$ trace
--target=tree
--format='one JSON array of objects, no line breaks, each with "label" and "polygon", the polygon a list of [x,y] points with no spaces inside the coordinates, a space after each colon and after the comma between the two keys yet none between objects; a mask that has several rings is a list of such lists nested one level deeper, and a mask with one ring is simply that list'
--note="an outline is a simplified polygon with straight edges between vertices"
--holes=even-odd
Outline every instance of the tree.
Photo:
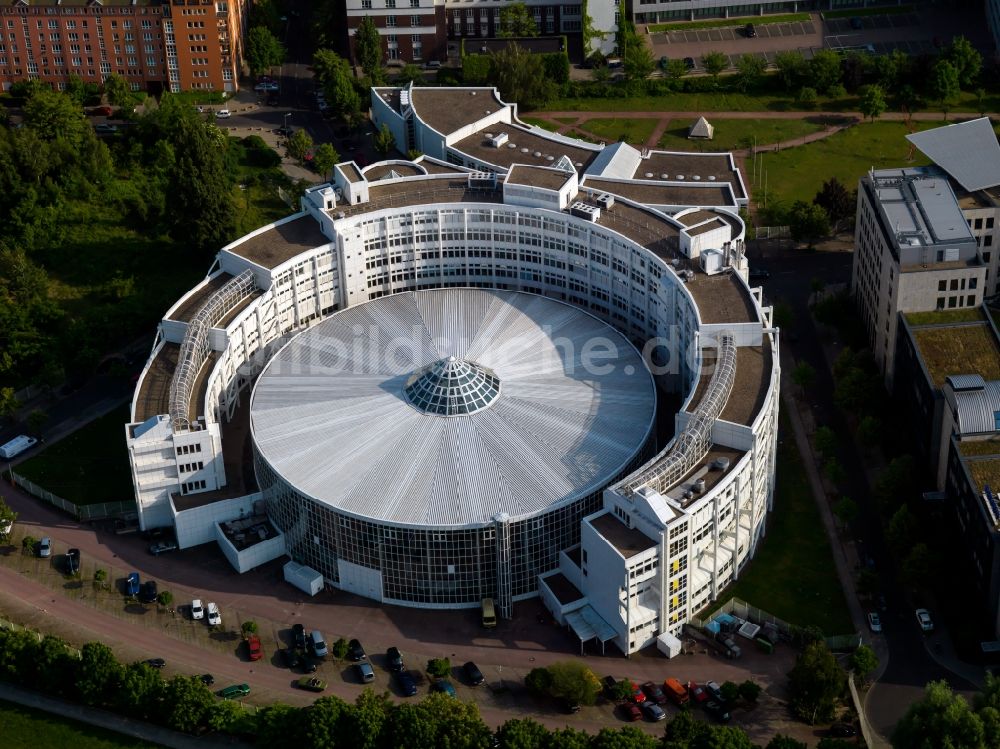
[{"label": "tree", "polygon": [[[87,136],[93,137],[93,132],[85,118],[81,107],[76,104],[65,93],[49,90],[36,93],[24,106],[24,122],[43,141],[61,140],[69,144],[71,148],[80,148]],[[42,153],[36,153],[35,157],[41,157]]]},{"label": "tree", "polygon": [[629,80],[642,80],[648,77],[657,66],[652,51],[644,42],[642,37],[636,35],[634,43],[630,43],[626,48],[623,57],[623,67],[625,78]]},{"label": "tree", "polygon": [[373,85],[379,85],[382,81],[383,76],[382,65],[382,42],[377,28],[371,15],[365,15],[358,27],[355,36],[356,55],[359,64],[365,74],[370,78]]},{"label": "tree", "polygon": [[891,739],[894,749],[923,749],[927,747],[963,747],[975,748],[982,747],[984,742],[984,730],[982,721],[971,709],[967,701],[960,695],[955,694],[945,681],[936,681],[926,684],[923,698],[911,705],[892,733]]},{"label": "tree", "polygon": [[159,593],[157,597],[157,601],[159,605],[165,607],[169,607],[172,603],[174,599],[173,594],[168,590],[164,590]]},{"label": "tree", "polygon": [[394,135],[386,123],[383,123],[380,129],[374,137],[373,144],[377,152],[384,158],[394,149],[396,144]]},{"label": "tree", "polygon": [[253,634],[257,634],[259,630],[257,622],[253,620],[248,620],[243,622],[241,626],[241,632],[245,635]]},{"label": "tree", "polygon": [[[417,65],[413,63],[406,63],[396,76],[393,83],[397,86],[405,86],[412,82],[416,85],[420,85],[425,82],[423,70]],[[463,60],[463,75],[465,62]]]},{"label": "tree", "polygon": [[361,101],[360,97],[354,86],[350,67],[347,61],[329,50],[318,50],[313,56],[313,65],[316,77],[320,82],[331,110],[335,116],[351,122],[360,117]]},{"label": "tree", "polygon": [[818,95],[816,89],[811,87],[802,87],[799,91],[796,97],[796,102],[802,109],[811,109],[816,106],[818,99]]},{"label": "tree", "polygon": [[841,497],[833,507],[833,513],[844,526],[850,525],[859,516],[859,508],[856,502],[848,497]]},{"label": "tree", "polygon": [[836,701],[844,689],[845,673],[823,641],[813,641],[797,656],[795,665],[789,675],[789,692],[791,696],[790,704],[795,715],[811,725],[829,720],[833,717]]},{"label": "tree", "polygon": [[748,679],[740,683],[738,688],[739,694],[746,702],[752,703],[756,703],[762,691],[761,686],[752,680]]},{"label": "tree", "polygon": [[178,731],[193,733],[206,724],[215,699],[209,690],[199,677],[180,675],[172,677],[164,686],[163,697],[160,703],[162,712],[161,718],[168,727]]},{"label": "tree", "polygon": [[815,380],[816,373],[814,368],[806,362],[800,362],[793,370],[792,375],[792,379],[795,384],[804,389],[811,386]]},{"label": "tree", "polygon": [[283,45],[267,26],[260,25],[251,28],[247,34],[244,50],[244,55],[251,74],[254,78],[266,72],[271,68],[281,65],[285,58],[286,53]]},{"label": "tree", "polygon": [[10,387],[4,387],[0,389],[0,417],[7,418],[13,417],[21,406],[21,404],[16,397],[14,388]]},{"label": "tree", "polygon": [[533,16],[526,4],[522,2],[516,2],[500,9],[499,22],[497,37],[504,38],[537,37],[539,32]]},{"label": "tree", "polygon": [[124,107],[130,105],[133,100],[133,95],[126,80],[123,77],[113,74],[104,79],[103,86],[104,94],[109,104],[116,107]]},{"label": "tree", "polygon": [[854,192],[848,190],[836,177],[832,177],[824,182],[822,187],[813,199],[813,203],[822,207],[826,212],[831,223],[835,224],[853,217],[855,212],[856,196]]},{"label": "tree", "polygon": [[337,747],[341,745],[341,737],[345,736],[348,714],[352,708],[347,703],[339,698],[331,696],[325,696],[316,700],[308,712],[303,731],[304,735],[304,745],[318,747]]},{"label": "tree", "polygon": [[315,151],[313,161],[313,165],[316,170],[325,179],[332,169],[340,160],[340,155],[330,143],[323,143],[318,146]]},{"label": "tree", "polygon": [[462,80],[466,85],[475,86],[486,85],[490,79],[492,67],[492,58],[488,54],[468,54],[463,58],[462,65]]},{"label": "tree", "polygon": [[784,736],[781,734],[776,734],[766,746],[765,749],[809,749],[806,743]]},{"label": "tree", "polygon": [[799,242],[806,242],[811,248],[818,239],[829,235],[830,231],[829,219],[825,211],[820,206],[800,200],[793,203],[789,211],[787,219],[792,238]]},{"label": "tree", "polygon": [[829,426],[823,426],[816,429],[814,436],[815,447],[820,453],[826,457],[830,457],[834,455],[838,444],[838,440],[834,431]]},{"label": "tree", "polygon": [[300,128],[293,133],[291,137],[287,139],[287,152],[289,156],[297,161],[301,164],[313,147],[313,142],[312,138],[304,128]]},{"label": "tree", "polygon": [[946,120],[948,112],[958,99],[960,94],[960,87],[957,69],[947,59],[941,59],[934,65],[930,82],[931,95],[939,104],[944,114]]},{"label": "tree", "polygon": [[766,61],[752,54],[747,53],[740,56],[737,62],[737,86],[740,91],[745,93],[754,88],[760,80],[766,68]]},{"label": "tree", "polygon": [[551,677],[550,694],[554,697],[563,699],[571,704],[580,705],[594,705],[601,688],[599,680],[595,674],[584,664],[578,661],[562,661],[551,664],[548,668]]},{"label": "tree", "polygon": [[100,568],[95,570],[93,581],[95,588],[105,589],[107,586],[107,581],[108,575],[107,570]]},{"label": "tree", "polygon": [[32,554],[37,543],[38,543],[38,539],[30,535],[27,535],[22,538],[22,553],[28,554]]},{"label": "tree", "polygon": [[161,678],[159,671],[144,663],[134,663],[124,667],[121,680],[121,686],[114,694],[113,700],[115,708],[119,711],[136,718],[145,719],[150,717],[151,712],[159,702],[163,691],[164,684]]},{"label": "tree", "polygon": [[919,588],[926,584],[929,575],[933,567],[931,552],[926,543],[917,543],[908,552],[901,565],[901,577],[906,584],[913,588]]},{"label": "tree", "polygon": [[912,548],[918,537],[919,528],[917,519],[905,502],[898,507],[890,520],[886,535],[889,545],[895,555],[900,558],[905,557],[908,551]]},{"label": "tree", "polygon": [[682,78],[687,75],[688,69],[686,64],[683,59],[677,58],[669,59],[664,70],[664,76],[670,84],[672,88],[676,88]]},{"label": "tree", "polygon": [[866,447],[873,447],[877,445],[881,437],[882,425],[879,419],[870,415],[865,415],[860,421],[856,433],[857,438],[860,444]]},{"label": "tree", "polygon": [[518,44],[511,44],[493,55],[493,83],[500,90],[501,98],[507,101],[516,101],[526,109],[534,109],[546,103],[555,93],[556,88],[554,83],[546,78],[544,71],[544,64],[539,56],[533,55]]},{"label": "tree", "polygon": [[537,697],[540,697],[549,694],[553,679],[551,674],[547,668],[537,667],[528,672],[525,678],[525,685],[529,692]]},{"label": "tree", "polygon": [[873,649],[867,645],[861,644],[854,652],[851,657],[850,664],[851,669],[855,676],[863,681],[867,680],[868,676],[878,668],[879,664],[879,660]]},{"label": "tree", "polygon": [[964,88],[971,87],[979,77],[982,65],[982,56],[964,36],[956,36],[952,41],[945,55],[946,58],[956,70],[960,86]]},{"label": "tree", "polygon": [[124,670],[111,649],[106,644],[95,642],[87,642],[81,649],[81,656],[75,688],[77,693],[84,704],[92,706],[104,706],[119,688]]},{"label": "tree", "polygon": [[863,115],[870,118],[874,122],[884,112],[887,107],[884,90],[878,85],[874,84],[863,87],[861,100],[859,108]]},{"label": "tree", "polygon": [[435,745],[437,730],[437,723],[420,704],[403,703],[396,706],[389,714],[383,728],[384,745],[388,747],[418,747]]},{"label": "tree", "polygon": [[344,638],[340,636],[333,645],[332,651],[335,658],[341,660],[346,657],[349,647],[348,641]]},{"label": "tree", "polygon": [[611,697],[616,701],[623,701],[632,698],[634,691],[633,685],[630,679],[622,679],[617,681],[611,691]]},{"label": "tree", "polygon": [[815,53],[808,66],[810,82],[815,89],[824,93],[830,93],[832,89],[840,83],[842,71],[840,57],[834,51],[824,49]]},{"label": "tree", "polygon": [[[509,719],[501,726],[497,733],[497,749],[533,749],[544,746],[549,733],[545,727],[532,719]],[[411,742],[410,746],[417,746]]]},{"label": "tree", "polygon": [[449,658],[436,658],[428,660],[426,670],[432,677],[443,678],[449,676],[451,672],[451,666]]},{"label": "tree", "polygon": [[726,703],[733,704],[736,702],[740,695],[740,689],[739,685],[731,681],[725,681],[720,688],[723,697]]},{"label": "tree", "polygon": [[808,74],[808,64],[801,52],[793,50],[780,52],[775,55],[775,64],[786,90],[791,92],[800,89]]},{"label": "tree", "polygon": [[823,472],[834,486],[840,486],[846,479],[846,473],[843,467],[836,458],[828,458],[823,465]]},{"label": "tree", "polygon": [[365,689],[356,699],[353,709],[348,711],[346,715],[345,735],[352,737],[351,746],[357,749],[376,749],[379,745],[380,737],[392,703],[387,692],[377,694],[370,689]]},{"label": "tree", "polygon": [[[304,738],[302,732],[303,715],[301,710],[281,703],[275,703],[256,711],[254,725],[255,743],[265,747],[302,746]],[[223,701],[218,704],[236,704],[230,701]]]},{"label": "tree", "polygon": [[586,732],[571,728],[555,729],[549,735],[547,741],[544,745],[545,749],[589,749],[590,745],[590,735]]},{"label": "tree", "polygon": [[40,437],[42,433],[42,429],[49,419],[49,415],[42,409],[34,408],[29,414],[26,421],[27,426],[30,433]]},{"label": "tree", "polygon": [[916,488],[915,478],[918,473],[916,463],[913,456],[907,454],[895,457],[879,475],[875,482],[873,489],[873,496],[881,507],[893,509],[899,505],[915,492]]},{"label": "tree", "polygon": [[[593,736],[590,745],[591,749],[657,749],[657,740],[633,726],[626,726],[621,728],[603,728],[597,734]],[[748,745],[747,749],[751,749]]]},{"label": "tree", "polygon": [[33,668],[27,669],[27,682],[42,691],[57,695],[71,692],[76,679],[79,662],[66,643],[57,636],[45,635],[35,652],[32,664]]},{"label": "tree", "polygon": [[725,70],[729,63],[728,56],[721,52],[717,51],[711,51],[702,56],[702,63],[705,70],[712,78],[715,85],[718,86],[718,76]]}]

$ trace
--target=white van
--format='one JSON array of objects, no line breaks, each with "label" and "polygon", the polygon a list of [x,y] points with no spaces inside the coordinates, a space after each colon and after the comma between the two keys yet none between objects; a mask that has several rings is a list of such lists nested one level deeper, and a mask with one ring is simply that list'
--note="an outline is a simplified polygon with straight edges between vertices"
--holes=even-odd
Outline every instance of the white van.
[{"label": "white van", "polygon": [[328,655],[328,651],[327,646],[320,631],[318,630],[312,630],[310,634],[310,645],[313,652],[317,657],[324,657]]},{"label": "white van", "polygon": [[12,458],[37,444],[37,439],[25,435],[21,435],[16,437],[0,447],[0,457],[8,459]]}]

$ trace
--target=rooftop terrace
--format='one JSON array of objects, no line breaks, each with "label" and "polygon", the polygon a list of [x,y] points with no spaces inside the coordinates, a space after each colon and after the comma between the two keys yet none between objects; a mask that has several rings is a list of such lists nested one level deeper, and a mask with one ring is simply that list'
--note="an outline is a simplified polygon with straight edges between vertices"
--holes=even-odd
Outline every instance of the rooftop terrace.
[{"label": "rooftop terrace", "polygon": [[531,186],[557,191],[561,189],[570,178],[571,173],[553,169],[522,165],[511,166],[506,182],[508,183]]},{"label": "rooftop terrace", "polygon": [[987,381],[1000,379],[1000,350],[988,324],[983,322],[914,327],[912,333],[920,355],[936,388],[941,388],[947,376],[961,374],[979,374]]},{"label": "rooftop terrace", "polygon": [[483,119],[507,106],[493,95],[495,90],[491,88],[451,88],[413,87],[410,96],[412,105],[420,119],[441,134],[447,135]]},{"label": "rooftop terrace", "polygon": [[695,277],[685,285],[697,303],[702,322],[706,324],[749,322],[759,320],[754,303],[747,289],[737,275],[729,271],[711,276],[701,273],[696,273]]},{"label": "rooftop terrace", "polygon": [[232,247],[228,251],[265,268],[272,269],[301,253],[331,242],[321,232],[315,219],[307,214],[291,221],[275,226]]},{"label": "rooftop terrace", "polygon": [[628,527],[610,513],[605,513],[589,520],[590,523],[626,560],[650,548],[657,546],[657,542],[651,539],[639,530]]},{"label": "rooftop terrace", "polygon": [[567,578],[560,571],[543,578],[544,582],[561,605],[565,606],[579,600],[584,597],[583,593]]}]

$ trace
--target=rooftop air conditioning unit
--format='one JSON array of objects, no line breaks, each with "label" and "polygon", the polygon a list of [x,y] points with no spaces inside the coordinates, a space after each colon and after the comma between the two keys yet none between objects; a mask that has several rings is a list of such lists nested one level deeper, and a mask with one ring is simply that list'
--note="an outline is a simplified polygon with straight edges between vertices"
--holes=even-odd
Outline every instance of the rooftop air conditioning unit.
[{"label": "rooftop air conditioning unit", "polygon": [[481,188],[496,189],[496,174],[491,172],[479,171],[474,171],[469,173],[468,178],[468,188]]},{"label": "rooftop air conditioning unit", "polygon": [[501,132],[488,139],[490,144],[494,148],[499,148],[503,146],[508,141],[509,137],[506,132]]},{"label": "rooftop air conditioning unit", "polygon": [[601,214],[600,208],[581,201],[577,201],[570,205],[570,211],[571,215],[596,223],[599,219]]},{"label": "rooftop air conditioning unit", "polygon": [[615,203],[615,198],[612,194],[606,193],[601,193],[596,197],[595,202],[606,211],[609,211]]},{"label": "rooftop air conditioning unit", "polygon": [[731,462],[728,457],[721,457],[712,462],[713,468],[720,471],[725,471],[729,469]]},{"label": "rooftop air conditioning unit", "polygon": [[724,268],[723,257],[723,253],[716,249],[709,249],[702,252],[700,256],[703,271],[708,275],[714,275],[722,272]]},{"label": "rooftop air conditioning unit", "polygon": [[701,494],[705,492],[706,487],[706,483],[704,479],[697,479],[694,483],[693,488],[696,493]]}]

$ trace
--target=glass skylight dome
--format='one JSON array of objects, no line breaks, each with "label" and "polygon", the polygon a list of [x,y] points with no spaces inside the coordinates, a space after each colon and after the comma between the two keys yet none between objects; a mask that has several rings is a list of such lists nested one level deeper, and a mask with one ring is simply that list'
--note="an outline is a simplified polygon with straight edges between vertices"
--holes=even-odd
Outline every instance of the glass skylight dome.
[{"label": "glass skylight dome", "polygon": [[468,415],[489,407],[500,394],[500,382],[494,372],[474,362],[457,359],[453,356],[435,362],[418,370],[408,379],[404,389],[407,398],[414,407],[426,413],[444,416]]}]

